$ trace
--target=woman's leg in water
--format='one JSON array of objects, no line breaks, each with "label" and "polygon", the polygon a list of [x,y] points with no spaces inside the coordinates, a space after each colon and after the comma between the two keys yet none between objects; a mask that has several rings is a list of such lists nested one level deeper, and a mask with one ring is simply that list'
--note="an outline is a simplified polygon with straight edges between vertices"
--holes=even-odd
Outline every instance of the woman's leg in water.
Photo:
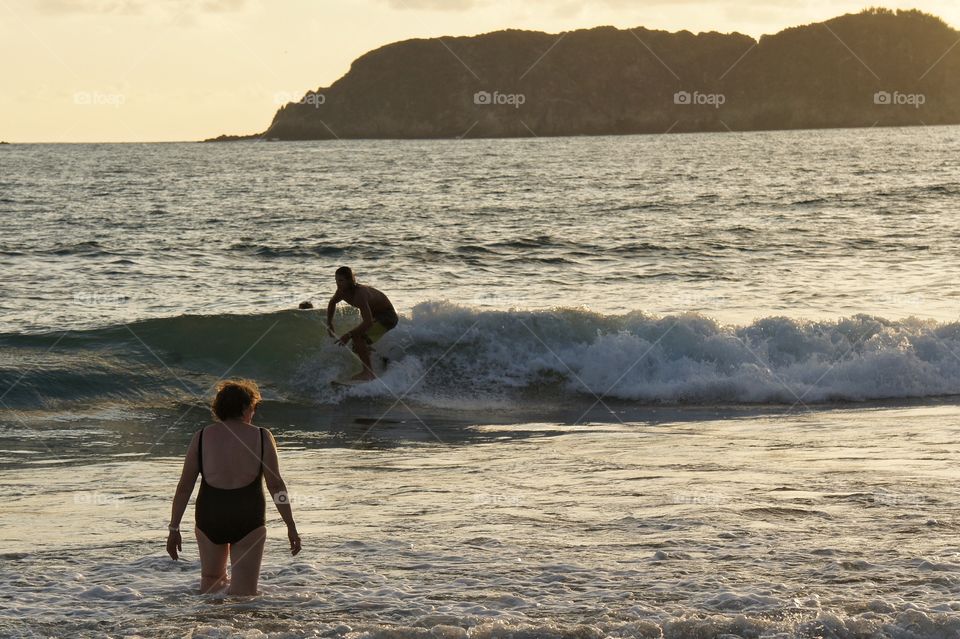
[{"label": "woman's leg in water", "polygon": [[221,590],[229,585],[226,570],[229,545],[223,544],[216,544],[209,540],[200,529],[195,529],[201,563],[201,583],[200,590],[203,595]]},{"label": "woman's leg in water", "polygon": [[262,526],[253,530],[236,543],[230,545],[231,577],[230,581],[229,594],[234,595],[256,595],[266,535],[266,527]]}]

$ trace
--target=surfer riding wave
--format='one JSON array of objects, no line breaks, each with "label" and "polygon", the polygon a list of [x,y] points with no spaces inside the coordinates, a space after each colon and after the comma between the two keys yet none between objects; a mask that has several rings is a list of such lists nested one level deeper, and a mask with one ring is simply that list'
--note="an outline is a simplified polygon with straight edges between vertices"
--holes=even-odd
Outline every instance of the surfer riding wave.
[{"label": "surfer riding wave", "polygon": [[[385,294],[375,288],[358,283],[351,268],[344,266],[337,269],[335,276],[337,289],[327,305],[327,331],[343,345],[352,341],[352,348],[363,364],[363,370],[351,379],[357,381],[368,381],[376,378],[371,365],[371,346],[378,341],[398,324],[399,318],[392,304]],[[362,322],[358,325],[338,338],[333,328],[333,319],[337,305],[341,300],[360,310]],[[310,302],[304,302],[300,308],[311,308]]]}]

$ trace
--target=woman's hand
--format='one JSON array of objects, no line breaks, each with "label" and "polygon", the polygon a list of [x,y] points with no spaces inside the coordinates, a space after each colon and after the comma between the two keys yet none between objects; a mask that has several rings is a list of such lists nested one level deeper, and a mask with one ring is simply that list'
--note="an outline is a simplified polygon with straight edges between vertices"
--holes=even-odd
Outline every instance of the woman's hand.
[{"label": "woman's hand", "polygon": [[301,540],[297,531],[295,528],[288,528],[288,537],[290,542],[291,552],[292,555],[295,556],[301,551]]},{"label": "woman's hand", "polygon": [[178,551],[182,552],[182,539],[179,531],[170,531],[167,538],[166,549],[170,557],[174,560],[178,560]]},{"label": "woman's hand", "polygon": [[350,341],[352,337],[349,332],[344,334],[338,339],[338,341],[341,346],[345,345]]}]

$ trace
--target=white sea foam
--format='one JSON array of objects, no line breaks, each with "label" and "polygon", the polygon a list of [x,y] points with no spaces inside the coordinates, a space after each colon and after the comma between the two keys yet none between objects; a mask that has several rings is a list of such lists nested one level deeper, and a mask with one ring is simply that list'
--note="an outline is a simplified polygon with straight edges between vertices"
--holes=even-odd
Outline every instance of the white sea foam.
[{"label": "white sea foam", "polygon": [[[66,335],[6,336],[5,344],[25,360],[20,369],[0,372],[0,382],[9,381],[12,391],[5,400],[11,406],[59,405],[65,401],[85,401],[84,419],[109,412],[136,418],[138,402],[167,401],[174,395],[191,402],[230,369],[260,381],[270,401],[303,400],[338,403],[349,397],[415,400],[438,406],[486,406],[532,397],[544,402],[591,401],[596,398],[645,403],[696,404],[748,403],[802,405],[825,402],[921,398],[960,394],[960,324],[910,318],[898,320],[862,315],[830,320],[811,321],[771,316],[743,326],[726,325],[700,314],[656,316],[639,311],[625,314],[600,314],[583,309],[523,310],[483,310],[442,301],[420,303],[377,343],[373,363],[380,376],[376,382],[351,388],[331,388],[330,382],[360,372],[358,358],[328,338],[321,314],[290,311],[258,315],[181,316]],[[33,365],[28,358],[42,345],[46,360]]]},{"label": "white sea foam", "polygon": [[[502,396],[511,392],[538,389],[570,396],[598,396],[642,402],[695,403],[783,403],[790,404],[953,395],[960,393],[960,323],[944,324],[919,319],[893,320],[862,315],[831,321],[806,321],[782,317],[765,318],[746,326],[728,326],[698,314],[657,317],[638,312],[622,315],[604,315],[576,309],[545,311],[483,311],[442,302],[420,304],[377,347],[391,362],[380,381],[337,395],[321,394],[326,401],[344,396],[412,396],[427,402],[451,397]],[[326,367],[319,356],[313,366]]]}]

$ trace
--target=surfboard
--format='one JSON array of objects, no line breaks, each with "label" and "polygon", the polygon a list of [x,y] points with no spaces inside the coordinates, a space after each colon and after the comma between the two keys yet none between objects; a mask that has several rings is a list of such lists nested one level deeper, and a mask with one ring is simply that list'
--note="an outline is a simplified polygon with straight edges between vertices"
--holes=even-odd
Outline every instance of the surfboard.
[{"label": "surfboard", "polygon": [[360,417],[354,419],[354,423],[361,425],[366,425],[370,426],[382,424],[395,425],[405,423],[401,420],[385,418],[368,418]]},{"label": "surfboard", "polygon": [[[344,387],[347,386],[354,386],[367,383],[371,381],[376,381],[376,377],[372,380],[353,380],[352,376],[360,373],[363,369],[363,365],[359,357],[349,349],[341,346],[338,352],[345,353],[343,361],[344,365],[341,373],[346,379],[341,378],[332,380],[331,385]],[[375,373],[383,373],[389,364],[389,359],[379,354],[375,350],[371,349],[373,355],[379,358],[381,365],[375,368]]]},{"label": "surfboard", "polygon": [[368,383],[371,381],[377,381],[375,380],[355,380],[349,379],[347,380],[331,380],[330,384],[335,386],[348,387],[360,385]]},{"label": "surfboard", "polygon": [[[336,346],[329,353],[335,366],[339,369],[338,378],[330,382],[331,386],[345,387],[354,386],[367,383],[374,380],[353,380],[352,377],[363,371],[363,365],[361,360],[348,345],[340,344],[338,340],[334,339],[329,343]],[[390,362],[389,358],[383,355],[371,346],[370,350],[373,362],[379,360],[380,366],[373,365],[375,374],[382,374],[387,368]]]}]

